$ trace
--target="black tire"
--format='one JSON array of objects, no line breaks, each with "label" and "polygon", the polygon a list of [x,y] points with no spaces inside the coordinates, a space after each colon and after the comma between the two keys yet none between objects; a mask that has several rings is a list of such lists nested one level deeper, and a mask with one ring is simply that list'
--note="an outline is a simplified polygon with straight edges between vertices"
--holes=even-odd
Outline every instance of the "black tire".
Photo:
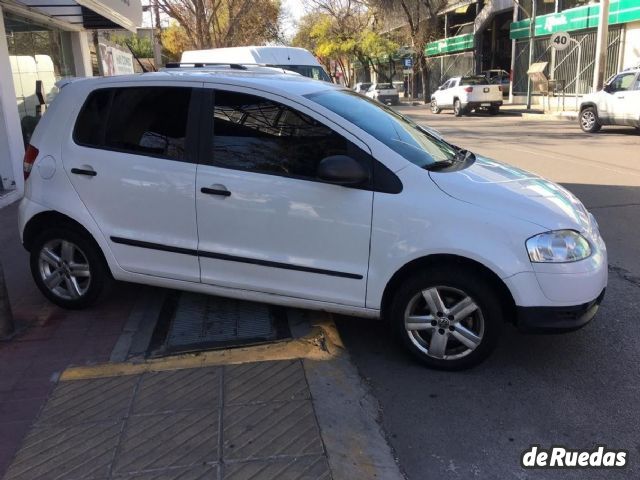
[{"label": "black tire", "polygon": [[[459,370],[473,367],[486,359],[496,346],[501,333],[504,315],[498,293],[487,278],[467,268],[459,267],[430,268],[405,281],[395,293],[390,310],[390,321],[395,334],[410,353],[428,367],[443,370]],[[430,310],[424,298],[424,291],[438,290],[447,310],[430,317]],[[454,320],[452,315],[446,318],[449,313],[454,313],[456,309],[448,310],[457,303],[456,298],[466,298],[477,306],[476,310],[460,320]],[[418,315],[424,314],[424,325],[432,325],[419,331],[407,329],[405,325],[405,314],[410,314],[415,307]],[[433,335],[442,335],[445,339],[444,354],[440,359],[427,353],[433,344]],[[462,333],[474,333],[473,341],[475,346],[472,348],[458,341]]]},{"label": "black tire", "polygon": [[582,130],[587,133],[596,133],[601,129],[602,125],[598,117],[596,108],[591,106],[585,108],[580,111],[579,119],[579,123]]},{"label": "black tire", "polygon": [[464,110],[459,99],[455,99],[454,104],[454,114],[456,117],[460,117],[464,114]]},{"label": "black tire", "polygon": [[499,113],[500,107],[496,106],[491,106],[493,107],[489,107],[488,112],[491,115],[498,115]]},{"label": "black tire", "polygon": [[[31,246],[30,253],[30,266],[32,275],[36,284],[45,297],[58,306],[68,309],[82,309],[94,304],[100,297],[108,292],[113,283],[113,279],[103,256],[94,240],[86,234],[71,226],[66,228],[62,227],[51,228],[44,231],[35,239]],[[51,288],[45,284],[45,274],[54,274],[57,270],[58,276],[53,279],[61,278],[58,286]],[[41,260],[44,247],[58,256],[59,262],[47,257],[49,261]],[[75,247],[70,256],[62,254],[63,245],[71,244]],[[72,282],[71,275],[75,280],[75,289],[67,282]],[[75,293],[65,296],[62,290]],[[89,274],[88,280],[84,274],[80,274],[86,270]],[[88,268],[82,267],[88,264]]]},{"label": "black tire", "polygon": [[441,113],[442,109],[437,105],[437,101],[434,99],[432,99],[431,102],[431,112],[435,114],[437,114]]}]

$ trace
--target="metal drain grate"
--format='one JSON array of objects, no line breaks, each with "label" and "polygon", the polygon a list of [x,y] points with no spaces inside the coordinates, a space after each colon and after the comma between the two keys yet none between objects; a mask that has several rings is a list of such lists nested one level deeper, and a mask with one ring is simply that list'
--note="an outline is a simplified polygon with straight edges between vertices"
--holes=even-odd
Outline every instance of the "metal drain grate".
[{"label": "metal drain grate", "polygon": [[168,296],[162,311],[150,350],[150,353],[154,356],[170,353],[219,348],[269,342],[290,336],[284,308],[270,306],[263,304],[185,292],[176,293]]}]

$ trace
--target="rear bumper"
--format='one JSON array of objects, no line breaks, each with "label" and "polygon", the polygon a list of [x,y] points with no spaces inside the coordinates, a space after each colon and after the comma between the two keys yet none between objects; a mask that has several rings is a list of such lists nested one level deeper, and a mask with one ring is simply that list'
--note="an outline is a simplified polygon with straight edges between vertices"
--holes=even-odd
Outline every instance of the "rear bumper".
[{"label": "rear bumper", "polygon": [[605,289],[603,289],[596,299],[580,305],[570,306],[546,307],[516,307],[516,313],[517,315],[516,324],[519,329],[526,332],[537,333],[556,333],[576,330],[586,325],[595,315],[605,295]]},{"label": "rear bumper", "polygon": [[387,103],[398,104],[399,102],[399,95],[379,95],[377,98],[378,101],[382,103]]},{"label": "rear bumper", "polygon": [[498,107],[502,106],[503,102],[501,99],[500,101],[480,102],[471,102],[467,103],[467,108],[471,109],[482,108],[494,107]]}]

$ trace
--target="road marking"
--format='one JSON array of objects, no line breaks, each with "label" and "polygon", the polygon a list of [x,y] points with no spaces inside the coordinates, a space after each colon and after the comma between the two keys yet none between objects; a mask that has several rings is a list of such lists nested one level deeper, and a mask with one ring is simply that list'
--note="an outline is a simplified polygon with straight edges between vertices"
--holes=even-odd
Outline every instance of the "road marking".
[{"label": "road marking", "polygon": [[316,323],[309,334],[301,338],[261,345],[176,355],[163,358],[151,359],[118,363],[108,363],[90,366],[68,367],[60,376],[60,381],[65,381],[112,377],[150,372],[166,371],[222,365],[296,359],[329,360],[338,356],[343,352],[344,347],[336,327],[330,315],[323,315],[321,320]]}]

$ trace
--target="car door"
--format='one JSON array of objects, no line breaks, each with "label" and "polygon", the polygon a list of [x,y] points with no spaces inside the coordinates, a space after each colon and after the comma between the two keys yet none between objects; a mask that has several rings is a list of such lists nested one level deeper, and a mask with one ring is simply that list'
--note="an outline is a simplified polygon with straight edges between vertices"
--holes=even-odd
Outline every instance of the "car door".
[{"label": "car door", "polygon": [[434,92],[434,96],[437,104],[440,107],[444,107],[449,106],[446,102],[446,97],[447,95],[446,91],[450,82],[450,80],[448,80],[437,90]]},{"label": "car door", "polygon": [[457,83],[457,79],[450,79],[445,85],[442,92],[443,96],[443,105],[450,107],[453,107],[454,89]]},{"label": "car door", "polygon": [[312,111],[282,98],[248,89],[224,87],[215,89],[215,108],[208,108],[202,120],[204,144],[197,175],[197,209],[201,278],[204,283],[348,305],[364,306],[369,253],[373,192],[363,188],[352,188],[321,182],[316,179],[317,164],[326,156],[344,154],[355,158],[369,169],[371,160],[365,145],[335,125],[328,126],[314,119]]},{"label": "car door", "polygon": [[609,123],[623,125],[627,124],[630,112],[629,101],[629,91],[633,88],[635,80],[636,73],[632,72],[623,72],[615,77],[606,87],[604,91],[606,92],[602,97],[604,106],[599,105],[599,114],[606,117]]},{"label": "car door", "polygon": [[640,73],[637,73],[634,81],[631,87],[625,92],[624,97],[626,110],[625,111],[625,124],[631,126],[640,127]]},{"label": "car door", "polygon": [[107,241],[119,265],[126,271],[176,279],[199,282],[199,265],[197,257],[197,231],[194,193],[197,164],[192,149],[195,108],[198,104],[197,92],[192,83],[172,82],[171,86],[128,84],[119,83],[115,86],[96,90],[90,93],[79,114],[73,135],[63,146],[63,164],[73,186]]}]

